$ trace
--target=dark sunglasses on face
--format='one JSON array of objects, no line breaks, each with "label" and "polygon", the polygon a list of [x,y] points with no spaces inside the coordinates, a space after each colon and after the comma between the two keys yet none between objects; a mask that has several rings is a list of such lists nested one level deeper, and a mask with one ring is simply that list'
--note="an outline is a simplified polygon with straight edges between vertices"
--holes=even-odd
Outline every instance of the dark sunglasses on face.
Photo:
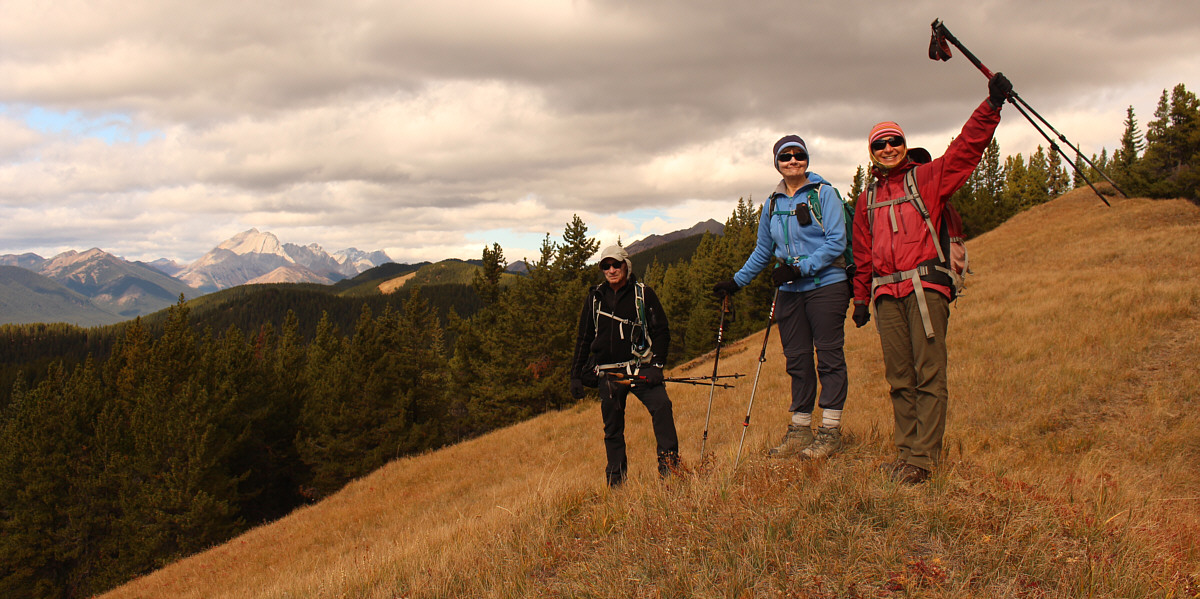
[{"label": "dark sunglasses on face", "polygon": [[878,151],[883,150],[887,145],[896,148],[906,145],[904,137],[894,136],[893,137],[877,139],[869,145],[873,151]]},{"label": "dark sunglasses on face", "polygon": [[782,153],[778,155],[778,163],[785,163],[790,161],[794,159],[798,161],[808,161],[808,155],[804,153]]},{"label": "dark sunglasses on face", "polygon": [[611,270],[615,269],[619,269],[623,262],[605,262],[600,264],[600,269],[603,271]]}]

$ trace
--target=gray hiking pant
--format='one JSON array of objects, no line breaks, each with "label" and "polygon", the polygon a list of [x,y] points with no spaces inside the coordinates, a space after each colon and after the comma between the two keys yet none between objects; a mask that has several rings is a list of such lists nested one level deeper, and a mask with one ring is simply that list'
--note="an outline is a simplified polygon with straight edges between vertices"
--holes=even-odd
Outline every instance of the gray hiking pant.
[{"label": "gray hiking pant", "polygon": [[791,401],[789,412],[812,413],[817,396],[818,379],[820,384],[819,406],[823,409],[842,410],[847,396],[848,380],[844,349],[844,324],[851,295],[849,284],[841,281],[804,292],[780,291],[776,303],[776,314],[781,342],[786,361],[786,369],[791,378]]}]

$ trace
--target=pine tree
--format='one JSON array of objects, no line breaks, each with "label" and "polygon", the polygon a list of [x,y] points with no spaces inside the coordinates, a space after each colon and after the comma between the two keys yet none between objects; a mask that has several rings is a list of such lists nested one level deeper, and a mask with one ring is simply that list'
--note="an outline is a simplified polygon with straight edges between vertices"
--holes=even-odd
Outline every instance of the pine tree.
[{"label": "pine tree", "polygon": [[600,243],[596,239],[587,237],[587,226],[578,215],[574,215],[572,221],[566,225],[562,237],[562,244],[558,247],[555,266],[561,270],[564,277],[568,279],[575,278],[581,278],[584,274],[588,263],[600,248]]},{"label": "pine tree", "polygon": [[1172,90],[1169,101],[1166,89],[1162,94],[1153,119],[1147,126],[1145,151],[1135,170],[1147,182],[1146,191],[1152,197],[1184,197],[1200,202],[1200,100],[1181,83]]},{"label": "pine tree", "polygon": [[848,200],[851,205],[855,203],[864,190],[866,183],[866,172],[860,164],[856,169],[853,179]]},{"label": "pine tree", "polygon": [[1001,165],[999,145],[997,141],[993,139],[983,153],[981,161],[976,170],[979,176],[979,180],[976,186],[976,200],[980,207],[980,213],[986,217],[981,219],[976,229],[968,232],[968,236],[976,236],[996,227],[1004,221],[1009,215],[1004,212],[1002,204],[1002,194],[1006,177],[1006,173]]},{"label": "pine tree", "polygon": [[1047,160],[1047,188],[1049,199],[1057,198],[1071,189],[1070,180],[1070,175],[1063,166],[1060,152],[1052,147]]},{"label": "pine tree", "polygon": [[1029,161],[1026,174],[1025,188],[1027,192],[1026,200],[1029,205],[1037,205],[1047,202],[1051,197],[1050,193],[1051,175],[1048,161],[1044,148],[1039,145]]},{"label": "pine tree", "polygon": [[493,304],[497,301],[500,291],[500,279],[507,265],[500,243],[493,243],[491,251],[485,246],[482,252],[482,267],[476,271],[472,282],[472,286],[485,305]]},{"label": "pine tree", "polygon": [[1001,196],[1002,220],[1006,220],[1012,215],[1032,205],[1031,197],[1034,193],[1029,184],[1028,169],[1025,164],[1024,157],[1019,154],[1007,157],[1005,161],[1005,185]]}]

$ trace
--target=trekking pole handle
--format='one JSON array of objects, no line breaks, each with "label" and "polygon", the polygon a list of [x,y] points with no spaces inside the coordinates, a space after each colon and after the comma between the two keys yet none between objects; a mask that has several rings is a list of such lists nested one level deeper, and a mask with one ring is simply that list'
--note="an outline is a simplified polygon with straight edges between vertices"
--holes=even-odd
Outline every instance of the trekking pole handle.
[{"label": "trekking pole handle", "polygon": [[939,36],[943,37],[961,51],[965,57],[977,67],[985,76],[989,80],[993,77],[994,73],[989,69],[959,41],[939,19],[935,19],[932,25]]}]

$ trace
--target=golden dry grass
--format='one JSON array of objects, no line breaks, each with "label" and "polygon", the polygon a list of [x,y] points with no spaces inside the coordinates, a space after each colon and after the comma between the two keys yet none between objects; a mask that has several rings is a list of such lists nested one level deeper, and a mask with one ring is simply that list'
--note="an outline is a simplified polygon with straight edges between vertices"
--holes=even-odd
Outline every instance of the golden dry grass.
[{"label": "golden dry grass", "polygon": [[378,286],[379,291],[384,294],[391,294],[403,287],[407,282],[416,276],[416,271],[414,271],[388,280],[381,283]]},{"label": "golden dry grass", "polygon": [[[905,488],[886,481],[874,467],[890,455],[891,417],[876,334],[871,326],[846,332],[851,388],[843,422],[851,443],[842,455],[822,463],[778,462],[762,456],[785,428],[788,385],[776,336],[769,343],[740,468],[731,468],[762,343],[761,333],[725,346],[721,372],[744,372],[736,389],[716,391],[708,444],[714,460],[696,468],[709,388],[678,385],[671,388],[684,458],[694,472],[662,484],[656,478],[649,418],[631,398],[628,428],[632,480],[618,493],[604,490],[599,406],[590,401],[441,451],[396,461],[320,503],[115,590],[105,597],[1010,597],[1200,597],[1200,284],[1200,209],[1183,201],[1116,200],[1107,209],[1085,189],[1019,215],[969,245],[975,274],[951,314],[951,396],[947,462],[926,487]],[[673,374],[710,374],[711,363],[702,358]]]}]

